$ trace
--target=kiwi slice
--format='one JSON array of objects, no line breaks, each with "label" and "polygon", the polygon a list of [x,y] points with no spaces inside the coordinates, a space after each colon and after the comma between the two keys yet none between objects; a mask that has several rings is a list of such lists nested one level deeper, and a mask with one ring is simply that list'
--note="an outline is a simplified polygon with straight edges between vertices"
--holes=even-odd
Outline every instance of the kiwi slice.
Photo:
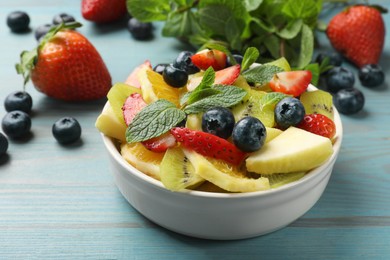
[{"label": "kiwi slice", "polygon": [[108,100],[112,108],[114,113],[117,117],[119,121],[124,123],[125,124],[124,120],[123,115],[122,107],[126,100],[131,94],[136,93],[141,93],[141,90],[139,89],[123,83],[115,83],[110,90],[107,95]]},{"label": "kiwi slice", "polygon": [[167,150],[164,156],[160,165],[160,175],[161,181],[166,188],[173,191],[179,191],[184,189],[196,187],[204,182],[204,179],[197,174],[194,167],[190,161],[184,153],[182,148],[178,147],[174,147]]},{"label": "kiwi slice", "polygon": [[263,177],[267,177],[269,179],[270,187],[272,188],[276,188],[281,186],[298,180],[302,178],[306,173],[307,172],[292,172],[294,173],[280,174],[267,175]]},{"label": "kiwi slice", "polygon": [[300,99],[305,109],[306,114],[316,114],[314,113],[322,114],[328,117],[333,120],[333,106],[332,95],[329,93],[325,91],[321,90],[317,90],[313,91],[305,92],[300,96]]}]

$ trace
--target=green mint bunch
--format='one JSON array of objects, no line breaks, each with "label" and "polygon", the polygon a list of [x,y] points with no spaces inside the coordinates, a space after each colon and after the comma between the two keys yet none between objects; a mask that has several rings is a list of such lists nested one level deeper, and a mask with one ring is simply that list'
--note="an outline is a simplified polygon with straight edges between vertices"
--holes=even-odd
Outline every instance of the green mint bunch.
[{"label": "green mint bunch", "polygon": [[162,31],[163,36],[174,37],[186,40],[196,47],[212,43],[223,44],[227,49],[243,51],[251,46],[256,48],[261,52],[259,62],[263,63],[284,56],[294,68],[305,68],[312,59],[314,44],[314,31],[318,24],[318,17],[322,8],[322,0],[202,0],[127,0],[127,7],[131,15],[144,22],[163,21],[164,25]]}]

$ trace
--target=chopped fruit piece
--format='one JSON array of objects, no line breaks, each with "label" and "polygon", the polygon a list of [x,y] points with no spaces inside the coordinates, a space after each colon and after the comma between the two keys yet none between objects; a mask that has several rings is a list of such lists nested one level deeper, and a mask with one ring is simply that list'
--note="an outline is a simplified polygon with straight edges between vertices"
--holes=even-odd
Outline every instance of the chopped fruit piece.
[{"label": "chopped fruit piece", "polygon": [[218,159],[224,160],[234,165],[239,165],[243,160],[245,156],[245,153],[241,151],[231,143],[224,139],[208,133],[193,130],[186,128],[174,127],[176,128],[171,129],[171,132],[178,142],[185,147],[203,155],[211,157]]},{"label": "chopped fruit piece", "polygon": [[141,71],[146,70],[151,70],[152,68],[150,61],[146,60],[146,61],[134,69],[127,78],[125,82],[124,83],[137,88],[141,88],[141,84],[139,76]]},{"label": "chopped fruit piece", "polygon": [[232,66],[216,72],[215,75],[215,84],[230,85],[232,85],[236,80],[240,74],[240,65],[237,64],[237,65]]},{"label": "chopped fruit piece", "polygon": [[102,133],[107,136],[114,138],[121,141],[122,142],[126,142],[125,136],[126,128],[123,118],[120,120],[116,115],[112,107],[108,104],[107,103],[102,112],[98,117],[95,123],[95,127]]},{"label": "chopped fruit piece", "polygon": [[146,102],[142,98],[141,94],[137,93],[132,93],[126,100],[122,108],[123,113],[123,117],[125,121],[126,125],[128,125],[132,122],[134,118],[143,108],[147,106]]},{"label": "chopped fruit piece", "polygon": [[226,63],[227,57],[225,53],[218,50],[213,50],[205,49],[195,54],[191,57],[192,63],[200,69],[202,70],[206,70],[211,66],[215,71],[220,70],[225,68],[226,67]]},{"label": "chopped fruit piece", "polygon": [[284,93],[290,95],[292,95],[296,97],[302,94],[308,87],[311,81],[312,77],[311,71],[303,70],[301,71],[294,71],[280,72],[274,75],[273,79],[269,83],[270,88],[274,91]]},{"label": "chopped fruit piece", "polygon": [[176,140],[174,136],[169,132],[166,133],[160,136],[142,142],[143,145],[149,150],[160,153],[167,151],[167,149],[176,146]]},{"label": "chopped fruit piece", "polygon": [[333,121],[329,118],[324,115],[320,114],[309,114],[304,117],[302,121],[297,127],[318,135],[320,135],[329,138],[333,138],[336,132],[336,127]]},{"label": "chopped fruit piece", "polygon": [[218,160],[213,158],[209,158],[202,156],[202,155],[192,151],[185,150],[184,152],[185,154],[191,162],[195,169],[195,172],[205,179],[219,187],[227,191],[232,192],[250,192],[264,190],[268,190],[270,187],[268,179],[263,177],[257,178],[247,178],[245,170],[239,167],[230,165],[222,160]]},{"label": "chopped fruit piece", "polygon": [[290,127],[271,141],[265,144],[262,149],[250,155],[246,160],[246,164],[248,171],[254,172],[260,174],[267,174],[286,173],[302,171],[308,171],[324,163],[333,153],[333,148],[330,139],[309,132],[295,127]]},{"label": "chopped fruit piece", "polygon": [[287,58],[282,57],[278,59],[264,64],[265,65],[273,65],[281,68],[285,71],[291,71],[291,68],[287,60],[285,59]]},{"label": "chopped fruit piece", "polygon": [[300,97],[300,99],[305,109],[305,113],[308,114],[322,114],[330,118],[331,119],[333,119],[333,99],[332,95],[328,92],[321,90],[317,90],[313,91],[308,91],[303,93]]}]

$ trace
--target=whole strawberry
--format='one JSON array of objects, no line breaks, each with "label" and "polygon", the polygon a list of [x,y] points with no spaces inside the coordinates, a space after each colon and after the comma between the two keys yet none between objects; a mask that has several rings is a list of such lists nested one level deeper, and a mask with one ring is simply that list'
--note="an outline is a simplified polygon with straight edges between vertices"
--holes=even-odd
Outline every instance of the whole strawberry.
[{"label": "whole strawberry", "polygon": [[378,8],[364,5],[356,5],[347,8],[332,18],[328,25],[326,32],[329,39],[333,47],[357,66],[360,67],[367,64],[377,64],[383,49],[385,33],[385,27],[381,12]]},{"label": "whole strawberry", "polygon": [[36,89],[51,97],[67,101],[81,101],[98,99],[105,97],[111,86],[111,77],[107,68],[99,53],[87,38],[75,30],[70,30],[82,26],[78,23],[70,23],[66,24],[61,24],[51,29],[44,37],[37,48],[31,51],[22,51],[20,64],[15,65],[18,73],[23,75],[26,84],[30,78]]},{"label": "whole strawberry", "polygon": [[112,22],[121,18],[127,13],[126,0],[82,0],[81,5],[81,12],[83,17],[87,20],[92,21],[98,23],[105,23]]}]

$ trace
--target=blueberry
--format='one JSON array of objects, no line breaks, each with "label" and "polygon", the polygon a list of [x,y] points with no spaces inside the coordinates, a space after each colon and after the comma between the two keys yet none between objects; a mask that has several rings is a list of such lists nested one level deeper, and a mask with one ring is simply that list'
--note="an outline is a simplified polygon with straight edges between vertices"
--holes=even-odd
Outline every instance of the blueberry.
[{"label": "blueberry", "polygon": [[[233,58],[235,59],[236,63],[241,65],[242,64],[243,56],[239,54],[232,54]],[[229,56],[227,58],[227,64],[226,66],[228,67],[234,65],[231,62],[231,60]]]},{"label": "blueberry", "polygon": [[29,28],[30,19],[29,15],[25,12],[21,11],[14,11],[7,16],[7,24],[10,29],[14,32],[23,32],[28,30]]},{"label": "blueberry", "polygon": [[372,87],[376,87],[380,85],[384,82],[385,78],[385,75],[382,69],[379,65],[373,64],[369,64],[364,66],[359,69],[358,76],[360,81],[363,86],[371,88]]},{"label": "blueberry", "polygon": [[254,117],[248,116],[239,120],[236,124],[233,129],[232,136],[233,142],[237,148],[238,148],[242,151],[247,152],[253,152],[258,150],[264,145],[266,138],[267,134],[266,129],[262,122],[258,119]]},{"label": "blueberry", "polygon": [[151,38],[152,37],[152,33],[153,27],[151,23],[144,23],[133,17],[129,19],[128,24],[127,26],[128,30],[135,39],[140,40],[146,40]]},{"label": "blueberry", "polygon": [[359,90],[355,88],[352,88],[348,89],[343,89],[337,92],[334,97],[334,104],[340,113],[345,114],[354,114],[360,111],[364,107],[365,99],[363,93]]},{"label": "blueberry", "polygon": [[159,63],[161,64],[157,64],[153,69],[153,71],[154,71],[162,75],[164,70],[165,70],[165,68],[170,64],[164,63]]},{"label": "blueberry", "polygon": [[355,82],[355,78],[353,73],[348,69],[344,67],[334,67],[328,71],[326,79],[327,90],[330,92],[335,93],[340,90],[343,89],[352,88]]},{"label": "blueberry", "polygon": [[66,13],[61,13],[53,17],[53,21],[52,21],[54,25],[57,25],[63,23],[61,22],[66,23],[74,22],[75,20],[75,18],[73,16]]},{"label": "blueberry", "polygon": [[54,137],[59,143],[64,144],[69,144],[74,142],[80,139],[81,133],[82,132],[81,127],[79,123],[75,118],[71,117],[63,117],[54,123],[52,127],[52,133]]},{"label": "blueberry", "polygon": [[0,133],[0,157],[7,152],[9,144],[8,140],[4,134]]},{"label": "blueberry", "polygon": [[34,34],[35,38],[38,42],[45,34],[46,36],[46,33],[54,26],[51,24],[44,24],[39,26],[35,29]]},{"label": "blueberry", "polygon": [[176,68],[171,64],[167,66],[166,67],[163,72],[163,77],[165,82],[171,86],[174,87],[178,88],[182,87],[187,83],[188,79],[188,74],[183,70]]},{"label": "blueberry", "polygon": [[275,120],[278,126],[283,129],[286,129],[291,126],[294,126],[300,123],[303,119],[305,114],[305,110],[303,105],[299,99],[291,97],[287,97],[285,98],[284,98],[276,104],[275,109]]},{"label": "blueberry", "polygon": [[13,139],[17,139],[23,137],[28,134],[31,128],[31,120],[30,116],[26,113],[22,111],[18,110],[13,111],[9,112],[3,117],[2,122],[2,128],[5,134],[9,137]]},{"label": "blueberry", "polygon": [[230,110],[226,108],[222,107],[216,107],[209,109],[203,114],[202,119],[202,129],[203,131],[220,137],[226,139],[231,136],[235,121],[234,116]]},{"label": "blueberry", "polygon": [[328,58],[328,65],[335,66],[337,67],[342,65],[343,59],[342,55],[340,53],[336,52],[332,52],[328,53],[329,52],[320,52],[316,57],[315,61],[320,64],[322,64],[325,59]]},{"label": "blueberry", "polygon": [[192,52],[188,51],[181,51],[175,60],[173,64],[174,67],[181,69],[187,72],[187,74],[192,74],[196,73],[200,71],[200,69],[193,64],[191,58],[191,57],[193,54]]},{"label": "blueberry", "polygon": [[32,99],[30,95],[27,92],[23,91],[18,91],[11,93],[5,98],[4,105],[7,112],[8,112],[16,110],[20,110],[24,112],[28,113],[31,111],[32,105]]}]

